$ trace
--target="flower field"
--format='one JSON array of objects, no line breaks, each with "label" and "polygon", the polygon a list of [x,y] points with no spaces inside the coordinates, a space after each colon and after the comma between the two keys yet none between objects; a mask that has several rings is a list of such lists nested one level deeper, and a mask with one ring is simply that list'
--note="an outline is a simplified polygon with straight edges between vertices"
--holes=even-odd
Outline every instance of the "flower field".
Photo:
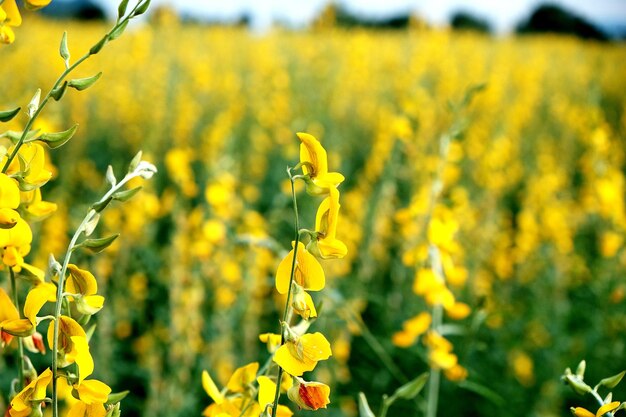
[{"label": "flower field", "polygon": [[[287,295],[292,260],[300,266],[307,301],[302,304],[311,333],[295,340],[320,334],[332,351],[305,375],[330,387],[330,404],[313,413],[319,416],[368,416],[358,398],[361,391],[377,417],[397,388],[429,371],[427,385],[418,395],[395,396],[386,415],[445,416],[565,416],[571,407],[599,408],[594,398],[580,396],[560,380],[564,370],[586,360],[585,380],[592,384],[626,369],[626,87],[624,43],[590,43],[566,37],[536,36],[491,38],[470,33],[418,28],[395,32],[325,28],[255,34],[242,29],[182,24],[167,13],[135,25],[76,70],[78,78],[103,73],[88,91],[68,91],[61,103],[51,102],[32,128],[54,133],[79,124],[73,140],[62,148],[46,150],[46,167],[53,175],[42,191],[44,200],[57,203],[57,210],[31,227],[35,238],[23,259],[44,270],[51,253],[60,260],[87,209],[105,192],[107,165],[118,173],[138,151],[159,170],[150,180],[130,179],[144,188],[125,204],[113,201],[102,215],[96,236],[121,235],[99,256],[76,251],[73,262],[92,272],[105,306],[89,323],[96,323],[89,345],[97,376],[116,392],[131,391],[121,403],[122,416],[231,416],[206,407],[246,394],[258,372],[235,388],[232,376],[236,369],[258,361],[262,369],[275,349],[267,333],[280,333]],[[31,15],[11,46],[0,49],[1,109],[27,104],[37,88],[49,88],[64,69],[58,44],[65,29],[71,50],[86,51],[109,29],[105,24],[45,21]],[[0,355],[0,411],[8,407],[11,382],[16,376],[15,344],[8,343]],[[313,246],[292,245],[294,224],[293,202],[297,195],[300,225]],[[279,400],[298,416],[314,415],[307,409],[290,394]],[[327,171],[346,179],[330,184],[322,180],[320,148],[327,153]],[[39,373],[50,364],[50,347],[45,354],[28,354]],[[319,267],[325,277],[322,291],[304,276]],[[0,131],[24,129],[19,117],[0,125]],[[626,401],[626,384],[613,388],[613,401]],[[9,264],[5,262],[0,285],[9,293]],[[53,315],[53,304],[48,302],[37,316]],[[303,373],[280,363],[287,374]]]}]

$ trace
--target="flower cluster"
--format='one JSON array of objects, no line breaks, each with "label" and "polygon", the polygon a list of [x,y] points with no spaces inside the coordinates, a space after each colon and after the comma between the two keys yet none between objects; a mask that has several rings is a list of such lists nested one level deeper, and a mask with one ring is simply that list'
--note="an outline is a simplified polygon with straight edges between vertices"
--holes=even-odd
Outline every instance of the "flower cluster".
[{"label": "flower cluster", "polygon": [[[236,369],[224,389],[219,390],[207,372],[203,372],[203,387],[214,403],[205,409],[204,415],[209,417],[242,416],[289,416],[293,413],[286,406],[277,404],[280,394],[286,392],[289,398],[301,409],[314,410],[325,408],[330,401],[330,387],[320,382],[303,380],[302,375],[315,369],[319,361],[328,359],[332,354],[329,342],[321,332],[308,333],[308,328],[318,313],[310,292],[320,291],[325,287],[326,279],[324,271],[318,259],[332,259],[343,258],[347,253],[346,245],[336,237],[340,204],[337,186],[345,179],[339,172],[329,172],[326,151],[314,136],[304,133],[297,133],[300,142],[300,162],[295,169],[302,168],[302,175],[292,175],[292,168],[288,169],[292,185],[292,194],[296,216],[296,239],[292,244],[292,249],[279,263],[275,276],[275,284],[278,294],[286,295],[285,308],[281,324],[281,334],[268,333],[260,335],[260,340],[266,344],[273,359],[259,370],[258,362]],[[294,183],[298,180],[303,180],[310,195],[324,197],[317,210],[314,230],[300,229]],[[278,377],[270,377],[271,361],[279,366]],[[297,323],[292,323],[298,315],[301,320]]]}]

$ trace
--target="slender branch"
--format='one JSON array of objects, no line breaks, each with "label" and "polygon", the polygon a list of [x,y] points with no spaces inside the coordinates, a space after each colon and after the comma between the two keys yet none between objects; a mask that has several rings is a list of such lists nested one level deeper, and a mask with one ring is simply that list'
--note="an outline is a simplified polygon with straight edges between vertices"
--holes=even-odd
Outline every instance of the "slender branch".
[{"label": "slender branch", "polygon": [[[65,278],[72,253],[80,236],[85,230],[86,226],[93,218],[97,213],[92,207],[88,212],[74,234],[68,246],[61,270],[59,274],[55,308],[53,334],[52,369],[53,376],[52,383],[52,403],[53,417],[58,417],[58,396],[57,392],[58,364],[58,349],[59,327],[59,320],[64,299],[64,284]],[[120,182],[113,186],[96,204],[106,201],[129,181],[140,174],[130,173],[123,178]]]},{"label": "slender branch", "polygon": [[[91,52],[87,52],[70,66],[65,69],[55,82],[43,99],[33,114],[29,119],[24,129],[20,138],[14,147],[12,152],[8,157],[2,169],[1,173],[6,173],[10,165],[17,155],[35,121],[46,105],[52,96],[52,92],[62,84],[66,77],[82,63],[89,58],[92,54]],[[117,30],[120,26],[124,25],[132,18],[135,11],[143,1],[138,1],[137,3],[130,13],[124,18],[120,20],[118,19],[115,24],[94,46],[108,39],[113,32]]]},{"label": "slender branch", "polygon": [[[24,350],[23,341],[22,337],[18,337],[17,363],[18,365],[18,388],[20,392],[24,387]],[[12,267],[7,268],[9,271],[13,298],[13,302],[21,318],[19,303],[17,283],[16,279],[15,274]]]},{"label": "slender branch", "polygon": [[[289,287],[281,324],[281,347],[285,342],[285,331],[284,327],[289,316],[290,304],[290,300],[294,279],[297,260],[297,255],[300,237],[299,220],[297,201],[295,189],[295,179],[291,172],[291,168],[286,168],[291,182],[292,199],[295,219],[294,225],[295,231],[295,239],[294,250],[291,268]],[[284,370],[279,366],[274,401],[272,409],[272,417],[276,417],[277,413],[278,403],[280,396],[280,387]]]}]

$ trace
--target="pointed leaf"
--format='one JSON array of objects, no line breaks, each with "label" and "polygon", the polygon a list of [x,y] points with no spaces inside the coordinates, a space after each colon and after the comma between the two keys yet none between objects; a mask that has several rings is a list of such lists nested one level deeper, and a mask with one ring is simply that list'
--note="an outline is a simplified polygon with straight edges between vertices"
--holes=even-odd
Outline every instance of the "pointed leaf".
[{"label": "pointed leaf", "polygon": [[107,404],[113,404],[121,402],[129,393],[131,391],[126,390],[121,392],[109,394],[107,401]]},{"label": "pointed leaf", "polygon": [[404,399],[412,399],[418,395],[425,385],[427,381],[429,376],[428,372],[425,372],[413,380],[405,384],[397,389],[393,396],[394,397],[398,397]]},{"label": "pointed leaf", "polygon": [[582,379],[584,378],[584,374],[586,369],[586,362],[585,360],[581,360],[581,361],[577,367],[576,371],[576,375]]},{"label": "pointed leaf", "polygon": [[626,370],[612,376],[602,379],[598,384],[598,386],[601,385],[606,387],[610,389],[612,389],[619,384],[626,373]]},{"label": "pointed leaf", "polygon": [[98,53],[104,46],[108,41],[108,37],[104,36],[106,37],[103,38],[97,43],[90,48],[89,53],[90,55],[94,55]]},{"label": "pointed leaf", "polygon": [[133,14],[132,17],[135,17],[140,15],[146,12],[150,4],[150,0],[147,0],[137,8]]},{"label": "pointed leaf", "polygon": [[39,107],[41,94],[41,89],[37,89],[37,91],[36,92],[27,106],[27,115],[31,118],[32,118]]},{"label": "pointed leaf", "polygon": [[113,200],[121,201],[124,202],[129,200],[143,188],[142,186],[139,186],[132,189],[117,192],[112,195]]},{"label": "pointed leaf", "polygon": [[78,128],[78,123],[73,126],[66,131],[50,133],[45,133],[40,136],[37,140],[45,143],[49,147],[53,149],[58,148],[68,142],[73,136]]},{"label": "pointed leaf", "polygon": [[128,25],[129,21],[130,20],[125,20],[120,24],[109,34],[108,39],[112,41],[113,40],[117,39],[118,37],[122,35]]},{"label": "pointed leaf", "polygon": [[67,39],[67,33],[68,32],[64,31],[61,41],[60,45],[60,49],[59,51],[61,56],[65,63],[66,68],[70,67],[69,66],[70,53],[68,48]]},{"label": "pointed leaf", "polygon": [[95,203],[90,207],[97,212],[100,212],[105,209],[112,200],[112,197],[110,197],[106,199],[106,200]]},{"label": "pointed leaf", "polygon": [[359,392],[359,416],[362,417],[376,417],[374,413],[373,413],[363,392]]},{"label": "pointed leaf", "polygon": [[91,77],[82,78],[70,80],[68,84],[69,87],[74,88],[79,91],[85,90],[93,85],[101,76],[103,72],[99,72],[99,73]]},{"label": "pointed leaf", "polygon": [[129,1],[130,0],[122,0],[119,5],[118,8],[118,18],[120,19],[125,15]]},{"label": "pointed leaf", "polygon": [[67,81],[64,81],[61,85],[52,90],[50,94],[52,98],[56,101],[59,101],[64,95],[67,89],[68,83]]},{"label": "pointed leaf", "polygon": [[111,165],[108,165],[106,173],[106,179],[109,184],[113,187],[117,184],[117,180],[113,171],[113,169]]},{"label": "pointed leaf", "polygon": [[73,248],[80,248],[78,247],[86,248],[95,253],[99,253],[108,247],[116,240],[120,233],[103,238],[93,239],[86,239],[82,242]]},{"label": "pointed leaf", "polygon": [[128,173],[131,173],[135,171],[141,161],[142,155],[142,151],[139,151],[133,158],[130,163],[129,166]]},{"label": "pointed leaf", "polygon": [[16,109],[5,111],[0,111],[0,122],[7,122],[11,120],[18,114],[21,109],[20,107],[14,108]]}]

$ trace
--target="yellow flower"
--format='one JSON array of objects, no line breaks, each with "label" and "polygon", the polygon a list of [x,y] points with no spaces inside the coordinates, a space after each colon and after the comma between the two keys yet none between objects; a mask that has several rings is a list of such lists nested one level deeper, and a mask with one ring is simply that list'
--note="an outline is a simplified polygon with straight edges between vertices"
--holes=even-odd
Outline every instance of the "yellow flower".
[{"label": "yellow flower", "polygon": [[27,319],[20,319],[19,312],[10,299],[7,293],[0,287],[0,341],[2,346],[3,346],[11,342],[13,336],[24,337],[33,334],[35,327],[31,321]]},{"label": "yellow flower", "polygon": [[[265,409],[267,405],[271,405],[273,404],[276,388],[276,383],[266,376],[260,376],[256,379],[259,385],[258,397],[258,401],[261,411]],[[282,417],[289,417],[293,415],[293,412],[287,407],[283,405],[278,405],[277,411],[276,415]]]},{"label": "yellow flower", "polygon": [[25,0],[25,7],[29,10],[36,10],[44,7],[48,5],[51,1],[52,0]]},{"label": "yellow flower", "polygon": [[[23,177],[25,182],[34,186],[39,187],[45,184],[52,177],[52,172],[47,169],[46,162],[45,148],[40,143],[28,143],[19,148],[19,158],[15,158],[11,163],[7,171],[8,176],[22,172],[21,161],[26,164],[26,173]],[[10,148],[9,152],[11,152],[13,148]]]},{"label": "yellow flower", "polygon": [[432,321],[431,315],[427,312],[423,312],[403,323],[403,330],[395,333],[392,338],[392,342],[399,347],[408,347],[414,344],[419,336],[427,331]]},{"label": "yellow flower", "polygon": [[345,244],[336,238],[336,234],[340,204],[339,203],[339,191],[332,186],[329,190],[329,194],[322,202],[318,208],[316,216],[316,232],[318,232],[318,238],[312,241],[309,247],[314,254],[324,259],[337,258],[343,258],[347,253],[347,248]]},{"label": "yellow flower", "polygon": [[317,317],[317,312],[313,301],[311,296],[299,285],[294,283],[294,287],[292,302],[292,306],[295,312],[299,315],[306,320],[312,317]]},{"label": "yellow flower", "polygon": [[320,408],[325,408],[330,402],[329,396],[330,394],[330,388],[325,384],[318,382],[306,382],[300,378],[296,378],[296,382],[288,392],[288,397],[302,409],[309,410],[317,410]]},{"label": "yellow flower", "polygon": [[97,282],[94,276],[89,271],[80,269],[75,264],[69,264],[68,268],[70,275],[67,279],[65,291],[74,294],[80,294],[80,297],[71,297],[76,303],[77,310],[82,314],[89,315],[95,314],[103,307],[104,297],[97,294]]},{"label": "yellow flower", "polygon": [[[298,249],[296,257],[296,263],[294,275],[294,282],[301,286],[305,290],[314,291],[318,291],[324,288],[325,284],[325,275],[321,265],[315,257],[307,251],[304,245],[298,241]],[[291,268],[294,256],[293,248],[284,259],[279,264],[276,275],[276,288],[280,294],[285,294],[288,292],[291,275]]]},{"label": "yellow flower", "polygon": [[327,154],[325,150],[317,139],[311,135],[306,133],[296,133],[301,142],[300,151],[300,161],[304,175],[307,176],[307,193],[314,195],[323,195],[328,193],[329,188],[336,187],[345,179],[342,174],[335,172],[328,172]]},{"label": "yellow flower", "polygon": [[57,204],[42,200],[41,190],[38,188],[31,191],[21,193],[21,198],[22,206],[26,212],[26,218],[30,220],[41,221],[57,210]]},{"label": "yellow flower", "polygon": [[[86,335],[82,327],[72,318],[63,315],[59,319],[59,335],[58,342],[59,362],[61,367],[68,366],[73,363],[76,363],[79,373],[79,384],[94,371],[94,362],[89,350],[89,347]],[[54,325],[52,321],[49,326],[47,335],[49,347],[53,349]]]},{"label": "yellow flower", "polygon": [[272,333],[265,333],[259,335],[259,340],[262,342],[267,344],[268,351],[271,353],[275,352],[277,350],[281,343],[281,335]]},{"label": "yellow flower", "polygon": [[255,381],[257,372],[259,368],[258,362],[254,362],[239,368],[235,370],[228,382],[226,388],[231,392],[244,392],[248,389],[250,384]]},{"label": "yellow flower", "polygon": [[2,263],[7,266],[13,267],[16,272],[20,271],[24,261],[23,257],[30,253],[32,238],[32,232],[28,224],[23,219],[19,218],[14,226],[9,229],[0,229],[0,248],[4,248],[2,255]]},{"label": "yellow flower", "polygon": [[202,385],[205,391],[210,398],[217,404],[221,404],[224,400],[224,396],[217,387],[215,383],[206,370],[203,370],[202,375]]},{"label": "yellow flower", "polygon": [[619,401],[615,401],[610,403],[602,405],[597,411],[595,415],[591,412],[584,408],[580,407],[572,408],[572,413],[577,417],[602,417],[607,413],[612,411],[619,407],[620,403]]},{"label": "yellow flower", "polygon": [[273,360],[290,375],[297,376],[301,376],[304,372],[313,370],[319,361],[328,359],[332,354],[329,342],[320,332],[310,334],[306,334],[296,339],[288,342],[282,346],[275,352]]},{"label": "yellow flower", "polygon": [[15,37],[11,27],[17,27],[21,25],[22,19],[16,4],[15,0],[5,0],[0,6],[0,43],[9,44],[13,42]]},{"label": "yellow flower", "polygon": [[32,381],[19,393],[15,396],[11,402],[9,410],[9,415],[12,417],[23,417],[30,416],[34,408],[39,409],[39,415],[41,415],[41,403],[37,401],[42,401],[46,396],[46,389],[52,379],[52,371],[48,368]]},{"label": "yellow flower", "polygon": [[32,288],[27,295],[24,306],[24,316],[36,327],[36,316],[46,302],[56,302],[56,292],[57,288],[53,283],[41,282]]}]

